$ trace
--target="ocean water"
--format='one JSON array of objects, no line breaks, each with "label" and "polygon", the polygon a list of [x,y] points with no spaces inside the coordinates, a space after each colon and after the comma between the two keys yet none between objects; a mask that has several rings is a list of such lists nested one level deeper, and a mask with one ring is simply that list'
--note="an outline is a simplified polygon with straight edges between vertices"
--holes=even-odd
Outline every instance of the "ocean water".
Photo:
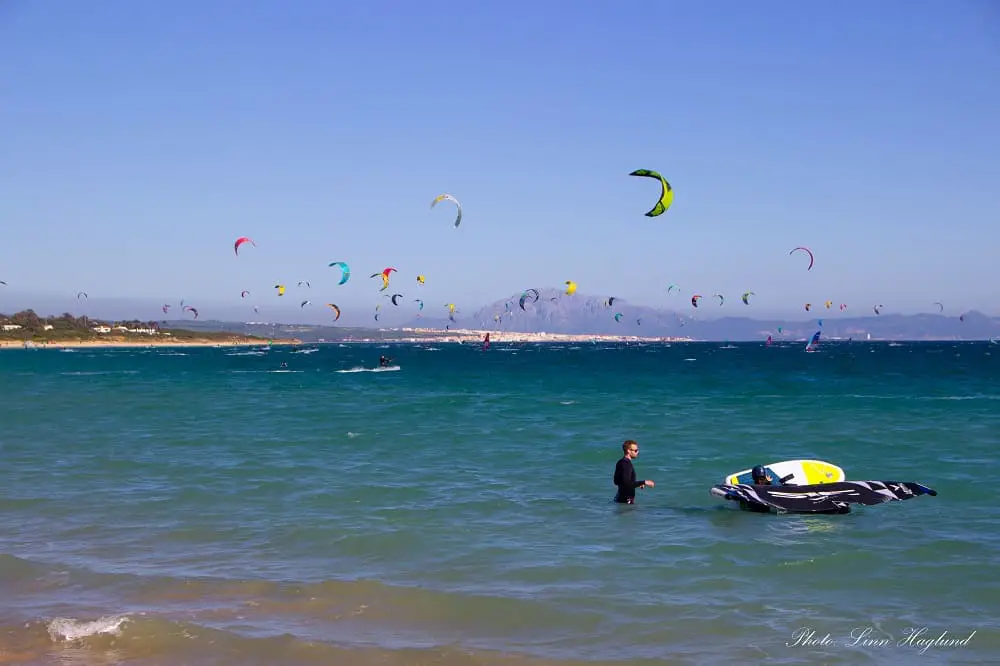
[{"label": "ocean water", "polygon": [[[585,664],[618,662],[680,664],[809,664],[986,663],[1000,655],[1000,511],[995,490],[1000,434],[1000,346],[984,343],[830,343],[808,355],[798,343],[767,348],[757,343],[495,345],[485,353],[473,345],[319,346],[308,348],[12,350],[0,354],[0,664]],[[846,517],[749,514],[708,494],[724,475],[762,462],[815,457],[842,465],[850,479],[915,480],[935,488],[940,495],[856,509]],[[631,507],[612,504],[611,476],[625,437],[639,441],[638,474],[656,481]],[[923,639],[973,637],[963,645],[921,647],[905,638],[915,628]],[[392,370],[373,373],[379,354],[395,357]]]}]

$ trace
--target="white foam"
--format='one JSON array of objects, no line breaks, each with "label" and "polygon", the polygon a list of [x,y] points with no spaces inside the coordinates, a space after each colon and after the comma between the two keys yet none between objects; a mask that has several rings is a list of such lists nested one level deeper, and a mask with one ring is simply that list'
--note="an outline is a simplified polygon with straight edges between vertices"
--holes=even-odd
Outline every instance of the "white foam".
[{"label": "white foam", "polygon": [[73,641],[93,635],[102,634],[120,635],[122,625],[129,620],[128,616],[106,616],[93,621],[85,621],[68,618],[56,618],[51,621],[47,628],[49,635],[53,641]]},{"label": "white foam", "polygon": [[348,369],[337,370],[336,373],[348,373],[371,372],[382,372],[399,371],[401,366],[388,366],[386,367],[369,368],[361,367],[356,367]]}]

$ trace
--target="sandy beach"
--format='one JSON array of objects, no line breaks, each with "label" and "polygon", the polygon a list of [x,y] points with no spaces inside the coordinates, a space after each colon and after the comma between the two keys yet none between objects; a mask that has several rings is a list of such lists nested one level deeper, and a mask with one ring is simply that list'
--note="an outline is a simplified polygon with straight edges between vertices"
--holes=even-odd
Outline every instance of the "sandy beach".
[{"label": "sandy beach", "polygon": [[[690,342],[694,340],[688,337],[616,335],[600,334],[569,334],[538,332],[489,331],[484,329],[455,329],[447,331],[427,328],[386,329],[395,336],[390,338],[367,336],[341,340],[339,342],[373,343],[382,342],[410,343],[447,342],[459,343],[480,342],[489,332],[491,343],[538,343],[605,342],[610,343],[633,342]],[[395,337],[400,332],[403,336]]]}]

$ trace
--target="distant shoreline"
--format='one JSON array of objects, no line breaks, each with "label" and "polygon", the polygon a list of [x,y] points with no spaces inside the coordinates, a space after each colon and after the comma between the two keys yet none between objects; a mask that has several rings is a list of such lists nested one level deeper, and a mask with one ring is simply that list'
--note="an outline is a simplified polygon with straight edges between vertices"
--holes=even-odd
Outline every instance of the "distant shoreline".
[{"label": "distant shoreline", "polygon": [[46,349],[107,348],[200,347],[266,346],[297,345],[303,343],[296,339],[273,339],[275,340],[236,338],[228,339],[206,339],[174,340],[152,339],[139,341],[114,338],[97,340],[37,341],[9,340],[0,340],[0,349]]},{"label": "distant shoreline", "polygon": [[492,343],[520,343],[525,342],[542,343],[589,342],[691,342],[697,341],[689,337],[617,335],[599,334],[573,334],[488,331],[484,329],[455,329],[448,331],[441,331],[437,329],[401,328],[403,329],[385,329],[384,333],[389,333],[391,337],[369,335],[346,339],[326,340],[325,343],[356,344],[385,343],[481,343],[488,332]]}]

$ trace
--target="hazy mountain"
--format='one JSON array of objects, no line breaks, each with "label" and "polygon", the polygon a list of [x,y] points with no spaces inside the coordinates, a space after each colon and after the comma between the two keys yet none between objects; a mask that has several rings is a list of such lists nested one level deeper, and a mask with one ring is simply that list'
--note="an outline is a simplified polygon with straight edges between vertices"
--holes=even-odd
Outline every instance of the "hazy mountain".
[{"label": "hazy mountain", "polygon": [[[715,317],[730,306],[720,307],[713,299],[704,299],[699,308],[684,307],[682,311],[654,308],[619,299],[609,304],[606,298],[578,293],[567,297],[561,289],[542,288],[537,299],[527,298],[524,309],[519,308],[519,291],[472,311],[457,311],[453,322],[445,318],[419,317],[396,326],[442,330],[446,327],[500,331],[593,334],[654,337],[688,337],[698,340],[761,340],[771,335],[776,339],[803,339],[821,329],[825,338],[896,340],[982,340],[1000,336],[1000,319],[973,310],[959,317],[936,314],[845,316],[838,311],[821,309],[813,320],[756,319],[745,317]],[[263,336],[293,336],[306,341],[368,337],[394,338],[400,335],[388,329],[298,324],[275,324],[171,319],[168,326],[192,330],[221,331]],[[117,319],[130,318],[123,303],[117,303],[114,311]],[[741,310],[752,312],[753,308],[739,305]]]}]

